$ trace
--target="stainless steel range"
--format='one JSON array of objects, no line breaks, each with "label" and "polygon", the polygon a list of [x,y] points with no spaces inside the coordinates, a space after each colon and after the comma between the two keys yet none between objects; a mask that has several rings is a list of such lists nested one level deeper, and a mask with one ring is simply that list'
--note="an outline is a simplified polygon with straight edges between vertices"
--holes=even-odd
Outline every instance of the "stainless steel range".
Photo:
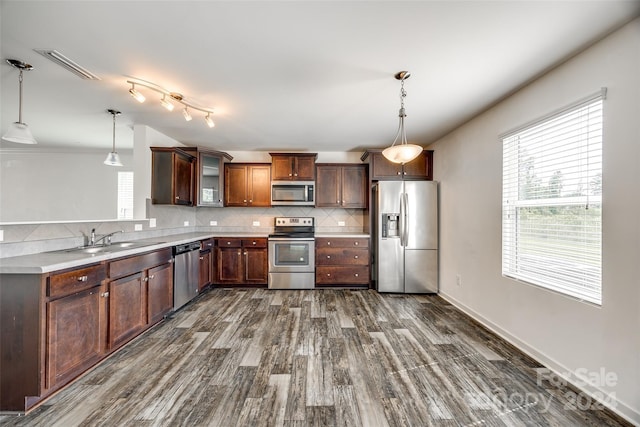
[{"label": "stainless steel range", "polygon": [[314,235],[315,229],[313,217],[275,217],[274,222],[274,233],[269,235],[268,244],[269,264],[268,285],[269,289],[313,289],[315,285],[315,242]]}]

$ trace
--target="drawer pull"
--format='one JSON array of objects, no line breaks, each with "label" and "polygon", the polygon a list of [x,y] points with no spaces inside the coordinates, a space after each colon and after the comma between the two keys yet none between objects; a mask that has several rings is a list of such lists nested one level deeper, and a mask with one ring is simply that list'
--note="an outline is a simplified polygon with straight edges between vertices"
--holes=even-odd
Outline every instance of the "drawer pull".
[{"label": "drawer pull", "polygon": [[356,255],[353,257],[356,259],[358,259],[358,256]]},{"label": "drawer pull", "polygon": [[214,245],[212,243],[208,243],[207,246],[211,247]]},{"label": "drawer pull", "polygon": [[327,273],[327,277],[330,277],[332,275],[329,273]]},{"label": "drawer pull", "polygon": [[327,259],[330,259],[332,257],[329,255],[327,255]]},{"label": "drawer pull", "polygon": [[227,241],[227,245],[230,245],[232,243],[229,241]]},{"label": "drawer pull", "polygon": [[86,282],[88,280],[88,276],[84,275],[85,276],[79,276],[77,279],[77,281],[82,282]]},{"label": "drawer pull", "polygon": [[359,274],[357,273],[354,274],[355,277],[359,277]]},{"label": "drawer pull", "polygon": [[252,244],[255,245],[258,243],[255,241],[253,241]]},{"label": "drawer pull", "polygon": [[358,246],[359,244],[360,243],[356,241],[355,243],[354,241],[354,245]]},{"label": "drawer pull", "polygon": [[328,240],[327,245],[331,245],[331,242],[329,241]]}]

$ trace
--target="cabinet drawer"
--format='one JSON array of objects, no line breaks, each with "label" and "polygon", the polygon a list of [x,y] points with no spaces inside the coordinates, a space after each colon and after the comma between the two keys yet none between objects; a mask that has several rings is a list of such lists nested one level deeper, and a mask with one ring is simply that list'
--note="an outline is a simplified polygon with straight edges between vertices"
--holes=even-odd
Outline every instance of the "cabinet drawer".
[{"label": "cabinet drawer", "polygon": [[201,241],[201,250],[204,251],[209,249],[213,249],[215,246],[215,239],[213,238],[212,238],[205,240]]},{"label": "cabinet drawer", "polygon": [[263,238],[257,238],[253,239],[243,239],[242,242],[242,246],[245,247],[249,247],[266,248],[267,246],[267,239]]},{"label": "cabinet drawer", "polygon": [[215,245],[220,248],[229,247],[241,247],[242,245],[242,239],[237,239],[231,238],[233,239],[216,239]]},{"label": "cabinet drawer", "polygon": [[349,248],[327,247],[320,247],[316,252],[316,265],[368,265],[369,261],[369,252],[367,248]]},{"label": "cabinet drawer", "polygon": [[316,238],[316,248],[329,247],[347,248],[348,247],[363,247],[367,248],[369,245],[369,238]]},{"label": "cabinet drawer", "polygon": [[86,267],[69,271],[52,274],[48,279],[47,296],[55,298],[85,290],[100,284],[100,282],[106,278],[106,269],[105,265],[101,264]]},{"label": "cabinet drawer", "polygon": [[171,248],[167,248],[156,251],[120,259],[113,261],[109,263],[109,278],[112,279],[127,276],[171,261],[172,257],[172,252]]},{"label": "cabinet drawer", "polygon": [[369,266],[318,266],[316,269],[316,285],[347,284],[356,284],[369,285]]}]

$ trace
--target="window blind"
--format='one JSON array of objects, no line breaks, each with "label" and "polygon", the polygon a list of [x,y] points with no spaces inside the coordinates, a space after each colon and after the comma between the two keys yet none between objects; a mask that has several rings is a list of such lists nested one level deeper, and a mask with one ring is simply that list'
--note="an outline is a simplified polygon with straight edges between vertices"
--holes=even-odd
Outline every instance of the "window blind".
[{"label": "window blind", "polygon": [[602,160],[603,93],[595,96],[520,129],[503,137],[503,229],[502,274],[507,276],[597,304],[601,304],[601,268]]},{"label": "window blind", "polygon": [[117,201],[118,219],[133,219],[133,172],[127,171],[129,172],[118,172],[118,196]]}]

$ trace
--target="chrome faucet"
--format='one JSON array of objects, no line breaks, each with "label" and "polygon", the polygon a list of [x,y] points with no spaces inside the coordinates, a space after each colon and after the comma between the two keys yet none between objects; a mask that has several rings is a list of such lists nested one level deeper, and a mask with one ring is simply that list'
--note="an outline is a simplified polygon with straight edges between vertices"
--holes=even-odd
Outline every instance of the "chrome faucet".
[{"label": "chrome faucet", "polygon": [[115,234],[124,232],[124,230],[120,230],[100,236],[100,237],[96,238],[97,236],[95,232],[95,228],[94,227],[91,231],[90,237],[89,246],[93,246],[95,245],[102,240],[105,240],[105,245],[110,245],[112,236]]}]

